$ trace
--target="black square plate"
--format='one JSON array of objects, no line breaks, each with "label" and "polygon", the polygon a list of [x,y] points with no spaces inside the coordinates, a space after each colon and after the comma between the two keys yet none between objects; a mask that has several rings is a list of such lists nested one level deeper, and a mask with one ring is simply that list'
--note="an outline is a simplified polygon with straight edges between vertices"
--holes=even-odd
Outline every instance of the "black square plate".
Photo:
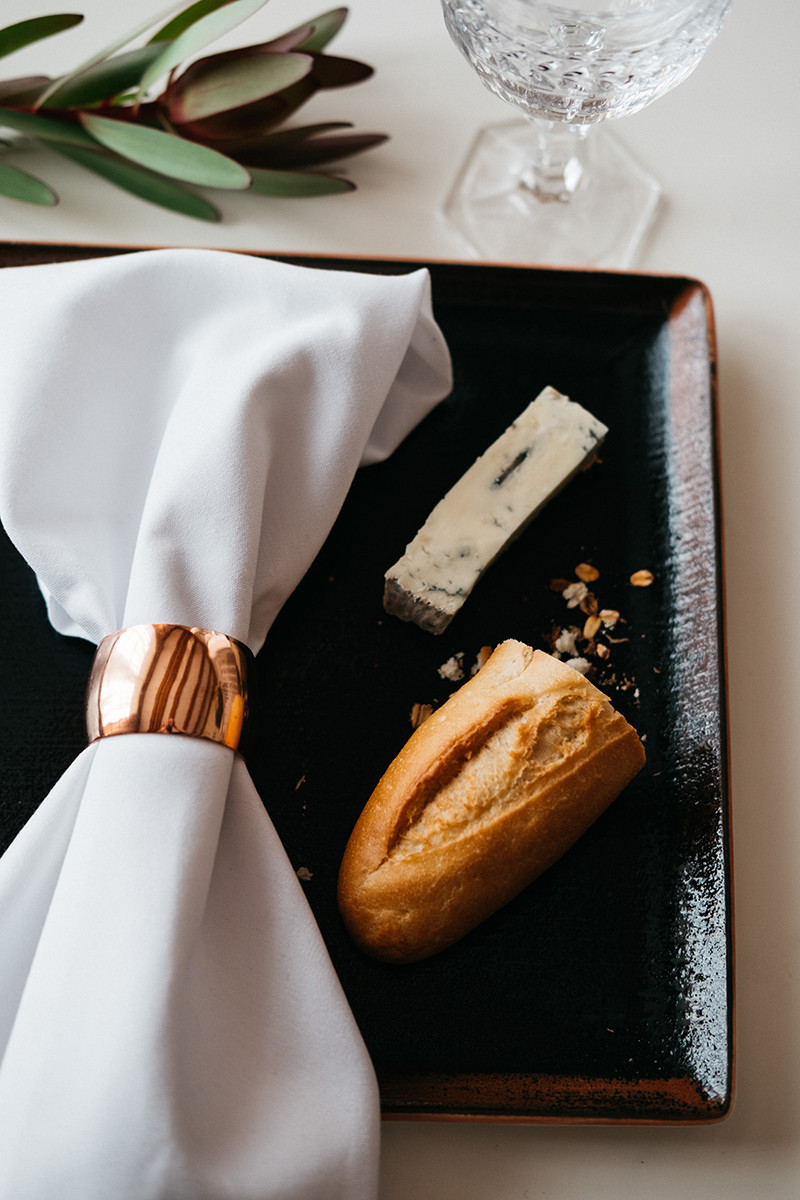
[{"label": "black square plate", "polygon": [[[562,1121],[697,1122],[722,1118],[732,1104],[733,986],[729,811],[713,316],[704,286],[686,278],[486,266],[302,258],[304,265],[399,273],[427,264],[432,275],[435,312],[453,353],[454,391],[384,464],[361,470],[326,545],[276,622],[259,659],[260,707],[251,772],[308,896],[378,1071],[386,1116]],[[620,621],[603,635],[609,656],[590,655],[593,679],[642,734],[649,759],[644,771],[575,847],[519,898],[450,950],[419,964],[397,968],[368,960],[349,942],[337,915],[335,891],[339,862],[352,825],[380,775],[411,732],[413,706],[440,703],[459,685],[438,671],[452,657],[468,672],[481,647],[512,637],[549,649],[556,630],[586,621],[552,585],[585,561],[600,572],[589,587],[601,607],[619,611]],[[546,383],[570,395],[610,426],[601,461],[570,484],[491,569],[444,635],[433,637],[382,612],[383,577],[441,495]],[[0,795],[3,844],[8,842],[83,744],[82,699],[92,648],[51,631],[32,574],[3,537],[0,621],[15,634],[0,643]],[[109,253],[108,248],[0,247],[0,265],[16,265]],[[642,569],[654,573],[651,587],[634,587],[629,577]]]}]

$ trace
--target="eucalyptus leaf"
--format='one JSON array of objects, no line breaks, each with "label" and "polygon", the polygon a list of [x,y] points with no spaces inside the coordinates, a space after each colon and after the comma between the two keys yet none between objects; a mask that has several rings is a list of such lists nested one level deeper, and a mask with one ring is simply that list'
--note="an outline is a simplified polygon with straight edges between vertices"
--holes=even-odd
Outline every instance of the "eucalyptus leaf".
[{"label": "eucalyptus leaf", "polygon": [[81,123],[88,133],[106,148],[133,162],[174,179],[205,186],[238,190],[246,189],[250,184],[249,172],[233,160],[216,151],[154,128],[136,125],[123,121],[81,113]]},{"label": "eucalyptus leaf", "polygon": [[349,129],[353,128],[352,122],[340,121],[331,121],[302,126],[295,126],[290,128],[273,131],[264,135],[260,142],[264,147],[277,148],[287,147],[335,130]]},{"label": "eucalyptus leaf", "polygon": [[55,206],[58,202],[58,196],[50,187],[40,180],[5,163],[0,162],[0,193],[10,198],[44,206]]},{"label": "eucalyptus leaf", "polygon": [[275,51],[289,49],[301,50],[307,52],[319,52],[328,44],[343,25],[348,15],[348,8],[342,7],[331,11],[292,29],[270,43],[265,43],[263,48]]},{"label": "eucalyptus leaf", "polygon": [[105,101],[139,85],[142,75],[163,50],[158,45],[148,45],[112,57],[94,65],[79,75],[70,75],[62,86],[50,91],[48,107],[67,108],[85,107]]},{"label": "eucalyptus leaf", "polygon": [[50,77],[46,76],[25,76],[0,81],[0,103],[7,106],[16,107],[26,107],[35,102],[42,89],[51,82]]},{"label": "eucalyptus leaf", "polygon": [[265,136],[270,136],[282,122],[314,92],[307,79],[273,97],[198,121],[183,123],[177,126],[183,136],[199,143],[210,146],[241,161],[239,150],[259,147]]},{"label": "eucalyptus leaf", "polygon": [[311,172],[286,171],[254,168],[250,170],[252,177],[251,191],[257,194],[278,197],[309,197],[343,193],[355,190],[355,185],[350,181],[342,178]]},{"label": "eucalyptus leaf", "polygon": [[[308,25],[295,31],[291,34],[281,35],[268,41],[220,51],[202,58],[186,69],[190,71],[201,63],[207,65],[213,63],[219,65],[238,59],[249,58],[262,54],[282,54],[295,50],[296,46],[311,32],[312,27]],[[311,52],[303,51],[306,55]]]},{"label": "eucalyptus leaf", "polygon": [[131,194],[164,208],[194,218],[209,221],[219,221],[220,212],[204,198],[172,181],[138,166],[128,161],[107,155],[100,151],[85,150],[74,146],[58,146],[59,153]]},{"label": "eucalyptus leaf", "polygon": [[211,42],[227,33],[263,7],[267,0],[231,0],[226,4],[202,17],[187,28],[171,42],[164,45],[163,51],[146,72],[140,82],[140,92],[143,96],[160,78],[203,49]]},{"label": "eucalyptus leaf", "polygon": [[360,61],[324,54],[313,53],[312,78],[317,87],[325,89],[347,86],[360,82],[370,77],[374,72],[372,67]]},{"label": "eucalyptus leaf", "polygon": [[[282,53],[294,50],[311,35],[314,26],[306,25],[293,30],[289,33],[281,35],[267,42],[260,44],[259,49],[265,52]],[[257,47],[248,47],[247,50],[253,50]]]},{"label": "eucalyptus leaf", "polygon": [[79,14],[54,14],[46,16],[32,18],[15,23],[0,30],[0,58],[8,55],[33,43],[73,27],[83,21],[83,16]]},{"label": "eucalyptus leaf", "polygon": [[315,137],[275,146],[265,140],[261,150],[240,155],[240,159],[249,169],[264,165],[281,169],[311,167],[325,164],[366,151],[386,141],[386,134],[355,133],[328,137]]},{"label": "eucalyptus leaf", "polygon": [[280,92],[298,82],[310,73],[312,66],[311,56],[291,53],[277,54],[260,54],[226,60],[219,63],[212,57],[192,65],[170,90],[168,100],[170,121],[184,123],[199,120],[253,103]]},{"label": "eucalyptus leaf", "polygon": [[29,137],[49,142],[63,143],[91,148],[96,146],[94,139],[77,123],[62,121],[36,113],[31,113],[0,107],[0,127],[10,128]]},{"label": "eucalyptus leaf", "polygon": [[151,42],[155,43],[173,40],[202,17],[231,2],[231,0],[196,0],[196,2],[190,5],[178,14],[150,38]]},{"label": "eucalyptus leaf", "polygon": [[329,43],[342,27],[348,15],[348,8],[340,7],[322,14],[309,23],[314,27],[311,34],[299,44],[297,48],[308,51],[320,51]]},{"label": "eucalyptus leaf", "polygon": [[152,15],[145,21],[93,55],[67,75],[53,81],[52,85],[42,93],[37,102],[39,108],[49,100],[51,92],[57,88],[63,86],[70,80],[84,73],[97,64],[110,57],[123,47],[133,41],[151,28],[155,21],[163,19],[173,13],[177,6],[173,3],[157,17]]}]

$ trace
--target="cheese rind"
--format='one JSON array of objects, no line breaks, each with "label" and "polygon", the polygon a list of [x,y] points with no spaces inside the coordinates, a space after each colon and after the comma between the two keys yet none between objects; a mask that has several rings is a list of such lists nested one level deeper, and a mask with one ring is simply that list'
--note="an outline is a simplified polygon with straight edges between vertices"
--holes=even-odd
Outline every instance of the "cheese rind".
[{"label": "cheese rind", "polygon": [[385,611],[434,633],[442,633],[468,597],[476,583],[508,543],[516,538],[551,498],[565,486],[574,475],[593,460],[608,428],[588,411],[548,386],[477,460],[437,504],[400,559],[385,574],[384,604]]}]

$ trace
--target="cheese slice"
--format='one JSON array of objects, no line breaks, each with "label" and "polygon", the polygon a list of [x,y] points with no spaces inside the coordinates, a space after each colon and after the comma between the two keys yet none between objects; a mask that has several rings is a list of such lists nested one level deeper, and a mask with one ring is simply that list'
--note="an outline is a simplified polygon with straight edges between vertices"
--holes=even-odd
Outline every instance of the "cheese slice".
[{"label": "cheese slice", "polygon": [[476,583],[506,545],[518,535],[553,496],[563,488],[576,473],[593,461],[608,429],[588,411],[548,386],[451,488],[435,508],[397,563],[386,572],[383,604],[387,612],[437,634],[444,630],[466,600]]}]

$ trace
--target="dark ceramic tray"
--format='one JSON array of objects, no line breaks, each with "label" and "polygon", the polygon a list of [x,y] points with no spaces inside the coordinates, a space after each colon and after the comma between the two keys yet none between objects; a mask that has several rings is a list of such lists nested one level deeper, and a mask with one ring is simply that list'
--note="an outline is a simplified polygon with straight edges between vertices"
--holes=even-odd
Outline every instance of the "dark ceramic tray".
[{"label": "dark ceramic tray", "polygon": [[[703,1122],[725,1116],[732,1097],[733,991],[729,813],[713,319],[709,295],[690,279],[431,263],[436,314],[451,346],[455,372],[454,392],[385,464],[362,470],[319,558],[277,621],[259,658],[261,694],[259,743],[250,760],[252,773],[305,889],[379,1073],[386,1116],[558,1121]],[[351,827],[381,773],[410,733],[413,705],[441,703],[456,686],[437,671],[454,654],[469,668],[480,648],[511,636],[547,648],[555,628],[583,620],[550,585],[554,578],[571,578],[579,562],[595,563],[601,575],[591,586],[601,605],[621,612],[607,660],[593,659],[595,679],[644,737],[649,761],[639,777],[570,852],[514,902],[448,951],[424,963],[400,968],[374,963],[352,947],[334,905],[337,867]],[[445,489],[548,382],[584,404],[611,428],[600,462],[572,483],[492,568],[446,633],[438,638],[385,616],[381,603],[383,575]],[[0,550],[0,620],[8,635],[0,647],[0,795],[3,845],[7,843],[82,745],[82,696],[92,650],[50,630],[32,574],[4,538]],[[110,251],[10,246],[0,248],[0,264],[18,265]],[[417,264],[303,259],[313,265],[400,273]],[[644,568],[655,573],[650,588],[631,587],[629,575]]]}]

